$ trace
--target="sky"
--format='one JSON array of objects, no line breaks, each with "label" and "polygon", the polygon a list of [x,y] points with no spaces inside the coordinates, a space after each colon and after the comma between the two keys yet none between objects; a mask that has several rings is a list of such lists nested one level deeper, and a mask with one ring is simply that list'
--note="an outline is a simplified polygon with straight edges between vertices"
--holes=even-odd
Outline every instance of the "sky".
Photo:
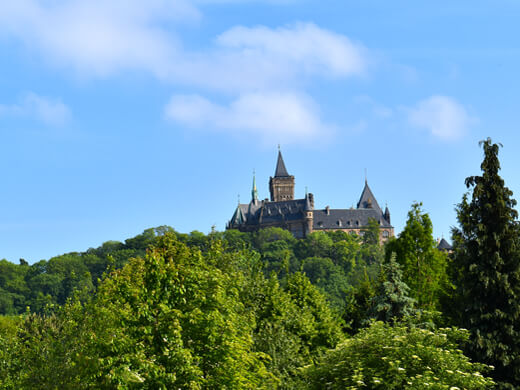
[{"label": "sky", "polygon": [[153,226],[168,225],[181,232],[223,230],[239,200],[249,202],[254,170],[260,198],[268,198],[268,177],[273,176],[279,144],[288,170],[296,179],[296,197],[303,197],[306,188],[315,195],[316,208],[348,208],[357,204],[366,178],[381,207],[388,205],[397,234],[403,229],[412,202],[421,202],[433,221],[434,236],[449,238],[451,227],[457,225],[455,207],[466,190],[464,178],[479,174],[482,152],[477,142],[488,137],[501,144],[502,177],[516,196],[520,191],[519,115],[520,109],[520,49],[519,0],[469,1],[355,0],[0,0],[0,257],[16,262],[22,257],[31,263],[61,254],[96,247],[109,240],[123,241]]}]

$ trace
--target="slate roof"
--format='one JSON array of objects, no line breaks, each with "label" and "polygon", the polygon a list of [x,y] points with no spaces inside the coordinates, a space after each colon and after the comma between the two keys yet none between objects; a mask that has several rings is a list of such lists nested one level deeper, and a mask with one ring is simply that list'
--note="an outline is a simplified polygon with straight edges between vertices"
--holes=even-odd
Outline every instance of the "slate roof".
[{"label": "slate roof", "polygon": [[[291,222],[289,221],[301,220],[305,215],[306,203],[307,203],[306,199],[297,199],[293,200],[273,202],[252,202],[248,204],[239,204],[235,213],[231,221],[232,225],[238,224],[239,225],[256,225],[260,223]],[[242,217],[242,222],[239,222],[241,218],[235,218],[235,214],[238,217]]]},{"label": "slate roof", "polygon": [[449,251],[453,250],[453,247],[443,238],[442,238],[437,247],[437,249],[442,250]]},{"label": "slate roof", "polygon": [[365,181],[365,186],[362,193],[359,201],[357,205],[358,210],[359,209],[372,209],[376,210],[379,214],[382,214],[382,211],[377,202],[376,199],[368,185],[367,181]]},{"label": "slate roof", "polygon": [[322,229],[340,229],[359,228],[368,226],[369,218],[373,218],[379,223],[380,227],[392,227],[390,223],[384,219],[383,215],[380,210],[362,208],[364,209],[329,209],[328,215],[326,209],[314,210],[313,213],[313,229],[317,230]]},{"label": "slate roof", "polygon": [[288,177],[291,175],[289,175],[285,166],[283,158],[280,150],[279,150],[277,163],[275,171],[275,176],[273,177]]}]

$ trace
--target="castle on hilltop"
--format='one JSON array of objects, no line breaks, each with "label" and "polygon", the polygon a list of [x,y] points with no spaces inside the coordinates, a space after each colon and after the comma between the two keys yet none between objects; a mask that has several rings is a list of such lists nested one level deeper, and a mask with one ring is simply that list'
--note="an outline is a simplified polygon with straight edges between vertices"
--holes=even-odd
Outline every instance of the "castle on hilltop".
[{"label": "castle on hilltop", "polygon": [[268,227],[278,227],[288,230],[297,238],[302,238],[315,231],[334,231],[339,230],[352,234],[363,235],[369,224],[370,219],[376,220],[380,228],[380,240],[385,241],[390,237],[394,236],[394,229],[390,221],[390,213],[387,206],[383,213],[366,181],[361,196],[356,208],[344,209],[332,209],[328,206],[323,209],[314,209],[314,195],[308,192],[303,199],[294,199],[295,180],[294,176],[288,174],[281,152],[279,150],[275,174],[269,181],[270,199],[259,201],[255,178],[254,176],[250,203],[246,204],[239,203],[231,219],[225,229],[237,229],[244,232],[249,232]]}]

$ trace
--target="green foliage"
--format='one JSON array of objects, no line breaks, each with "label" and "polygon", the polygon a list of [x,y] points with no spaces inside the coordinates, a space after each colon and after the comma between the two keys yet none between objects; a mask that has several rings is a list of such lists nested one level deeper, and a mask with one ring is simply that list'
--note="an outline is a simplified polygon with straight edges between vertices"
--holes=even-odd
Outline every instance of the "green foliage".
[{"label": "green foliage", "polygon": [[504,181],[499,175],[500,165],[498,157],[499,145],[495,144],[489,139],[481,142],[484,150],[484,159],[481,165],[482,175],[467,177],[466,186],[473,191],[471,195],[465,194],[457,209],[459,227],[453,230],[454,249],[453,272],[458,306],[463,310],[459,319],[460,323],[471,331],[471,337],[467,349],[471,356],[478,360],[494,365],[496,369],[494,376],[497,381],[509,383],[511,387],[520,385],[520,232],[517,220],[518,214],[515,208],[516,202],[512,197],[512,192],[505,186]]},{"label": "green foliage", "polygon": [[278,380],[278,389],[299,389],[301,385],[299,375],[299,367],[309,364],[325,349],[335,346],[341,335],[341,325],[339,320],[329,308],[324,297],[308,280],[304,275],[292,276],[288,282],[288,289],[283,289],[275,278],[265,279],[261,273],[250,278],[244,292],[244,299],[246,306],[254,312],[256,325],[253,335],[255,343],[255,350],[267,354],[270,359],[265,362],[268,369]]},{"label": "green foliage", "polygon": [[445,328],[434,332],[424,329],[401,326],[391,326],[378,321],[352,338],[346,340],[335,349],[329,351],[315,364],[305,368],[304,374],[307,379],[308,389],[450,389],[487,389],[493,386],[493,381],[481,374],[489,369],[484,364],[471,363],[458,347],[457,342],[467,337],[467,332],[459,329]]},{"label": "green foliage", "polygon": [[381,269],[381,278],[373,299],[372,298],[371,316],[377,320],[393,323],[415,314],[414,305],[414,300],[408,296],[409,287],[402,281],[402,272],[400,266],[396,261],[394,252],[388,261],[383,263]]},{"label": "green foliage", "polygon": [[19,388],[19,374],[24,364],[19,353],[17,333],[21,320],[19,317],[11,316],[0,316],[0,388],[8,390],[14,390]]},{"label": "green foliage", "polygon": [[369,218],[368,221],[368,225],[366,229],[364,230],[363,235],[363,243],[366,244],[371,245],[375,245],[379,244],[380,238],[380,229],[379,224],[377,220],[373,218]]},{"label": "green foliage", "polygon": [[[169,233],[159,239],[157,246],[142,259],[134,259],[100,286],[97,303],[113,316],[114,336],[101,342],[100,350],[109,352],[102,360],[100,370],[104,381],[111,385],[127,384],[137,377],[141,383],[138,388],[175,388],[200,389],[227,388],[231,389],[260,388],[267,374],[258,354],[251,351],[253,343],[250,336],[253,319],[245,310],[238,297],[243,281],[241,274],[236,272],[224,272],[213,266],[195,249],[191,250]],[[130,373],[129,378],[121,373]]]},{"label": "green foliage", "polygon": [[347,296],[345,309],[343,314],[343,318],[347,326],[347,331],[351,334],[355,334],[362,328],[368,325],[370,320],[371,311],[373,304],[372,302],[375,295],[375,287],[377,283],[376,279],[371,276],[365,267],[362,274],[362,277],[358,277],[356,285],[352,286]]},{"label": "green foliage", "polygon": [[409,211],[406,226],[396,239],[389,241],[386,246],[386,259],[389,259],[392,253],[396,253],[396,258],[402,267],[403,273],[403,280],[410,288],[410,294],[417,302],[418,308],[432,310],[439,308],[439,300],[447,287],[447,256],[436,248],[436,243],[432,235],[433,229],[428,213],[423,212],[421,203],[414,203]]}]

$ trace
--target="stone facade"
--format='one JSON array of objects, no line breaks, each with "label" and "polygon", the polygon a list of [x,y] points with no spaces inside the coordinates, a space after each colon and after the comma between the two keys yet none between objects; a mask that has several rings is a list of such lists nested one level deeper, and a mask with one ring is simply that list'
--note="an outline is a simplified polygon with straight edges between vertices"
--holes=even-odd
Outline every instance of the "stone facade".
[{"label": "stone facade", "polygon": [[362,194],[356,208],[344,209],[330,209],[327,205],[326,209],[314,209],[314,194],[308,194],[302,199],[294,199],[294,193],[295,183],[294,176],[288,174],[281,152],[279,152],[275,175],[269,180],[270,199],[259,201],[254,177],[253,181],[252,198],[250,203],[238,205],[226,228],[249,232],[268,227],[279,227],[289,230],[296,238],[302,238],[315,231],[324,231],[339,230],[351,234],[363,235],[371,219],[379,223],[381,243],[390,237],[394,236],[394,229],[390,221],[390,213],[388,207],[382,211],[366,181]]}]

